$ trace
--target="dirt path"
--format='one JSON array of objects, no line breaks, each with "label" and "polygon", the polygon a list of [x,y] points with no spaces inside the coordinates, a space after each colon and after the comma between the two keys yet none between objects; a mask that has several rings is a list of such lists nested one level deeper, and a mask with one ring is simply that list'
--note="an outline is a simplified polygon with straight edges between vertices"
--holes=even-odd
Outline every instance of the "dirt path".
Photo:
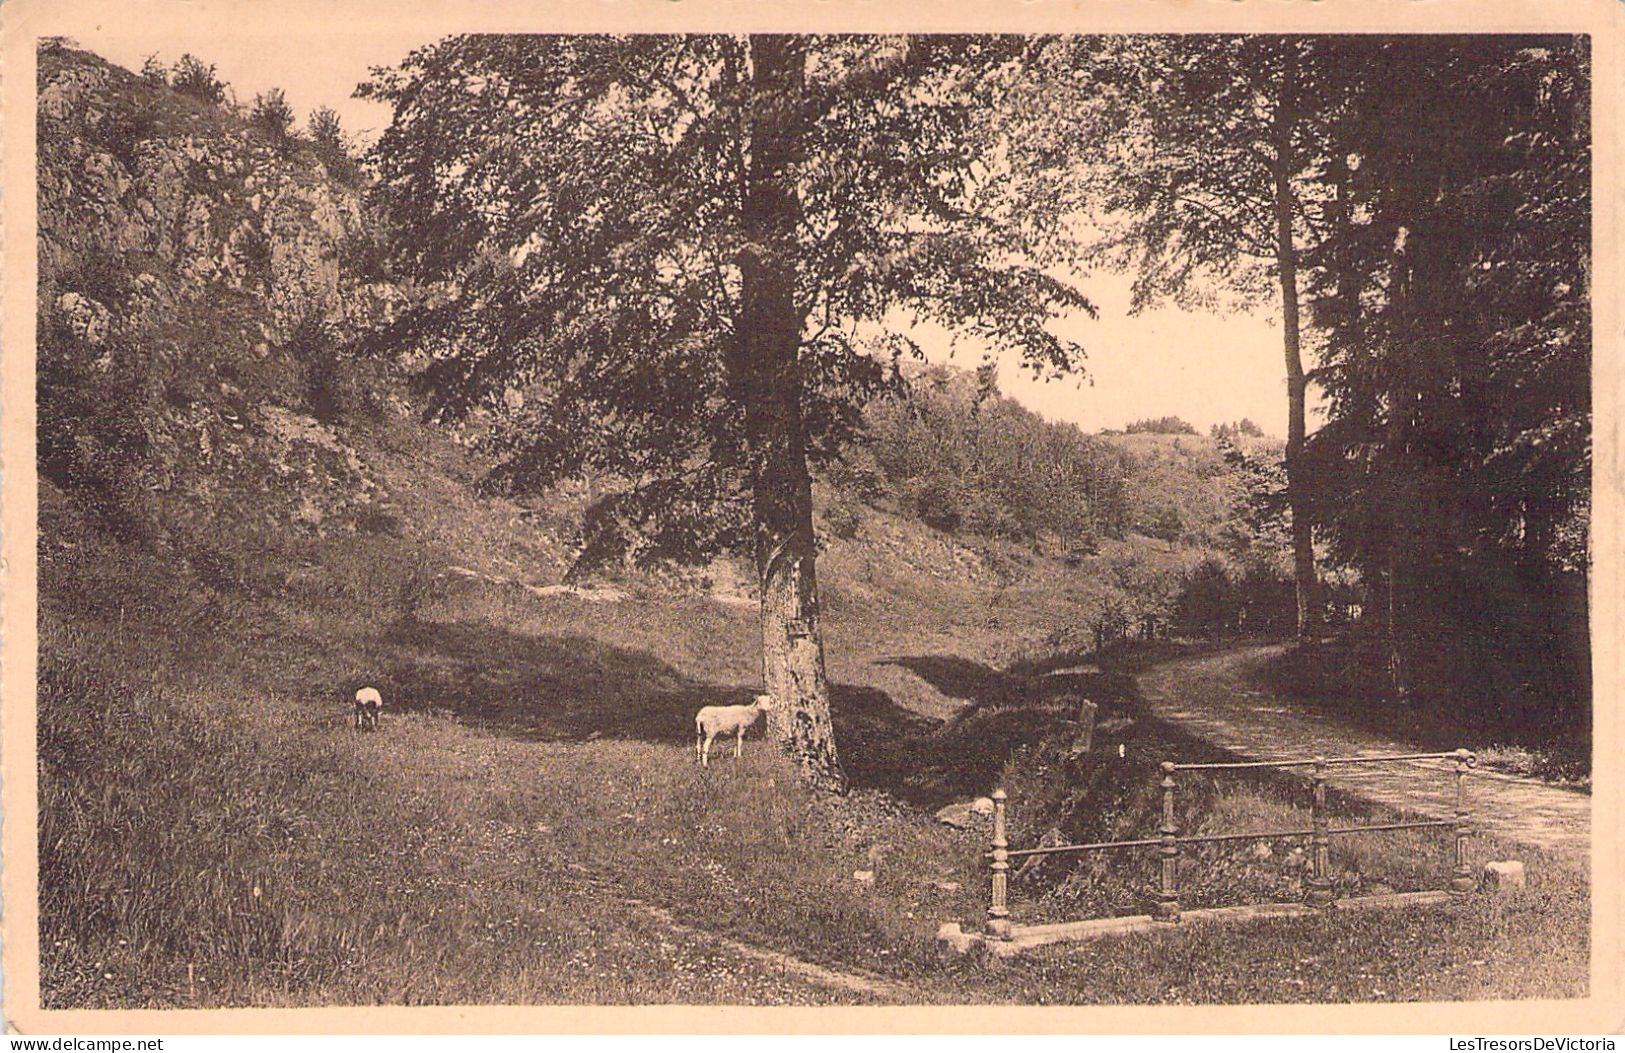
[{"label": "dirt path", "polygon": [[[1172,660],[1137,676],[1142,695],[1152,713],[1244,758],[1264,760],[1311,757],[1315,755],[1370,755],[1426,751],[1412,742],[1345,725],[1332,717],[1304,710],[1258,686],[1258,668],[1287,649],[1285,644],[1238,647],[1218,654]],[[1590,853],[1590,798],[1585,794],[1497,773],[1473,772],[1467,790],[1475,822],[1502,837],[1580,858]],[[1328,782],[1345,791],[1388,806],[1443,819],[1454,813],[1449,762],[1430,761],[1330,768]]]},{"label": "dirt path", "polygon": [[797,958],[784,952],[758,946],[728,936],[687,925],[677,920],[670,911],[618,891],[612,883],[593,875],[583,866],[566,863],[565,868],[575,877],[599,890],[601,894],[656,922],[677,937],[721,950],[732,956],[754,963],[781,983],[791,985],[810,983],[822,989],[856,997],[857,1001],[881,1004],[917,1004],[928,1000],[920,991],[906,984],[865,973],[840,970]]}]

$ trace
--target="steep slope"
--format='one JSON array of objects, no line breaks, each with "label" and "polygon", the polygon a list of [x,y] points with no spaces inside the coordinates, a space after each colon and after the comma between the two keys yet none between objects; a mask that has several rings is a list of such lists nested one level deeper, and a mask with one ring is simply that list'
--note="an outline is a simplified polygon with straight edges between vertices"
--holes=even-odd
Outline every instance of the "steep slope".
[{"label": "steep slope", "polygon": [[562,552],[555,539],[525,523],[516,505],[471,500],[478,469],[447,436],[418,425],[397,369],[349,354],[347,338],[389,317],[411,292],[364,273],[371,235],[356,189],[334,178],[305,144],[268,135],[229,110],[134,75],[82,51],[43,48],[39,68],[40,217],[39,368],[42,557],[48,564],[73,539],[75,521],[162,556],[207,586],[277,586],[330,560],[322,541],[378,542],[372,556],[407,568],[426,546],[460,553],[463,564],[483,574],[557,580]]}]

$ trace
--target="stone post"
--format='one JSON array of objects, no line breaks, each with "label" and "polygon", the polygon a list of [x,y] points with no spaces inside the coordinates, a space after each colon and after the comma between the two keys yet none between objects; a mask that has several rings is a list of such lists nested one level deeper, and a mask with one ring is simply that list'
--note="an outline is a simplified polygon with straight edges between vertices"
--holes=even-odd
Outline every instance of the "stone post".
[{"label": "stone post", "polygon": [[1178,830],[1176,812],[1176,785],[1174,763],[1165,761],[1162,765],[1164,774],[1161,784],[1163,792],[1163,814],[1160,828],[1161,842],[1158,852],[1160,859],[1160,883],[1154,907],[1154,917],[1160,922],[1178,922],[1180,914],[1177,871],[1179,858]]},{"label": "stone post", "polygon": [[1450,893],[1459,898],[1474,890],[1476,884],[1468,864],[1467,842],[1471,831],[1470,826],[1471,815],[1466,802],[1465,791],[1465,776],[1468,768],[1476,763],[1476,757],[1467,749],[1457,749],[1455,756],[1456,819],[1454,831],[1454,864],[1449,885]]},{"label": "stone post", "polygon": [[1092,742],[1098,708],[1093,702],[1087,699],[1082,699],[1079,704],[1078,717],[1078,731],[1071,748],[1071,753],[1074,757],[1086,754],[1092,749]]},{"label": "stone post", "polygon": [[1001,788],[996,788],[991,795],[994,807],[993,821],[991,874],[992,878],[991,900],[986,928],[989,938],[1007,940],[1013,937],[1007,902],[1008,843],[1006,837],[1006,792]]},{"label": "stone post", "polygon": [[1325,797],[1325,757],[1316,756],[1312,776],[1312,827],[1310,861],[1310,875],[1305,884],[1305,904],[1319,909],[1330,907],[1335,898],[1329,872],[1329,828]]}]

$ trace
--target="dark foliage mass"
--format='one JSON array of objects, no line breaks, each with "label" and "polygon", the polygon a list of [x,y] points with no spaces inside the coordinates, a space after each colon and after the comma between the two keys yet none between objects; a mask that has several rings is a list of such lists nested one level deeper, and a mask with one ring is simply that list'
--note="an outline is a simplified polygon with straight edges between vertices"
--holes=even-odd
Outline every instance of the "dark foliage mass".
[{"label": "dark foliage mass", "polygon": [[1331,190],[1341,203],[1313,270],[1315,318],[1327,333],[1317,377],[1331,398],[1329,422],[1309,444],[1317,485],[1314,515],[1337,556],[1358,567],[1388,615],[1386,669],[1395,694],[1427,692],[1447,682],[1492,706],[1535,715],[1585,704],[1590,678],[1586,626],[1591,423],[1589,54],[1584,39],[1463,38],[1434,43],[1390,39],[1349,57],[1362,70],[1413,70],[1381,88],[1356,80],[1330,130],[1351,155]]},{"label": "dark foliage mass", "polygon": [[[1095,246],[1097,259],[1135,273],[1135,308],[1169,300],[1196,307],[1279,300],[1292,416],[1285,459],[1303,632],[1317,609],[1315,552],[1357,572],[1383,638],[1365,667],[1398,699],[1451,689],[1488,705],[1541,710],[1584,703],[1589,679],[1585,609],[1590,476],[1589,44],[1581,37],[1317,37],[1191,36],[1119,38],[1077,45],[1074,77],[1033,120],[1033,134],[1079,154],[1081,179],[1100,207],[1118,217]],[[1311,438],[1302,426],[1306,380],[1328,397],[1328,422]]]},{"label": "dark foliage mass", "polygon": [[156,396],[146,362],[136,348],[121,344],[103,349],[110,367],[100,372],[84,352],[81,339],[67,327],[52,320],[39,335],[36,396],[43,411],[39,416],[37,463],[40,476],[76,497],[93,518],[116,538],[140,541],[150,532],[150,517],[144,483],[149,479],[152,450],[147,421],[155,411]]}]

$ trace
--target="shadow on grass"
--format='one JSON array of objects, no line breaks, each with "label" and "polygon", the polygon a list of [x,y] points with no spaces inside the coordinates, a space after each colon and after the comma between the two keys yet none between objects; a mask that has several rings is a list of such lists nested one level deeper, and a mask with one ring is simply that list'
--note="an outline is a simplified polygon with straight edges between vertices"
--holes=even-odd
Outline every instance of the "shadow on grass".
[{"label": "shadow on grass", "polygon": [[[687,675],[653,654],[574,634],[530,635],[489,625],[435,622],[395,626],[384,639],[388,652],[379,682],[391,704],[403,711],[444,711],[469,724],[500,734],[545,741],[578,742],[604,738],[688,746],[692,741],[694,712],[703,705],[748,703],[756,685],[712,683]],[[832,715],[838,747],[853,788],[877,790],[925,809],[990,792],[1013,755],[1055,736],[1076,734],[1079,703],[1086,698],[1098,705],[1095,750],[1104,755],[1120,744],[1142,759],[1229,759],[1226,754],[1143,716],[1133,678],[1122,672],[1011,673],[954,655],[895,656],[883,661],[911,671],[945,694],[970,700],[963,710],[946,723],[918,715],[871,685],[832,684]]]},{"label": "shadow on grass", "polygon": [[[500,733],[541,740],[572,742],[609,738],[685,745],[693,741],[695,712],[704,705],[748,704],[758,688],[753,684],[723,684],[690,677],[650,652],[613,646],[581,634],[522,634],[487,624],[428,622],[394,626],[384,640],[389,653],[378,682],[393,706],[405,711],[444,711],[469,724]],[[862,685],[832,684],[831,702],[838,744],[849,768],[875,772],[904,761],[892,751],[897,743],[913,743],[942,726],[897,704],[886,692]],[[884,781],[867,780],[859,784],[890,789]]]},{"label": "shadow on grass", "polygon": [[[756,685],[707,682],[685,674],[652,653],[613,646],[581,634],[532,635],[483,624],[430,622],[398,625],[387,633],[377,682],[394,708],[404,711],[441,711],[492,732],[537,740],[575,742],[604,738],[686,745],[692,742],[694,712],[703,705],[749,703]],[[882,790],[901,800],[927,807],[986,793],[1012,753],[1075,719],[1081,698],[1095,700],[1103,718],[1122,709],[1133,689],[1132,679],[1118,674],[1071,673],[1042,676],[1013,675],[953,655],[902,656],[887,661],[918,674],[944,693],[971,700],[949,723],[920,716],[871,685],[832,684],[832,717],[843,762],[855,788]]]},{"label": "shadow on grass", "polygon": [[536,635],[517,633],[491,625],[435,622],[398,625],[385,638],[391,654],[380,683],[392,705],[405,710],[446,710],[465,722],[499,732],[548,741],[580,741],[607,737],[688,745],[694,737],[694,713],[704,705],[747,704],[754,693],[753,686],[712,684],[685,675],[653,654],[613,646],[583,635]]},{"label": "shadow on grass", "polygon": [[[1034,674],[1027,669],[1068,668],[1082,664],[1074,660],[1037,663],[1006,672],[952,655],[894,657],[883,661],[910,670],[947,695],[971,699],[968,706],[940,725],[904,711],[895,714],[877,707],[860,709],[838,703],[835,712],[838,742],[853,785],[883,790],[917,805],[934,808],[953,800],[982,795],[1013,776],[1010,761],[1034,750],[1056,752],[1055,777],[1073,783],[1071,793],[1078,792],[1088,771],[1099,766],[1118,767],[1153,788],[1161,761],[1223,763],[1247,759],[1147,713],[1132,674],[1163,660],[1222,649],[1226,644],[1159,641],[1131,646],[1104,658],[1105,671]],[[1307,781],[1293,770],[1260,769],[1226,774],[1220,781],[1243,783],[1295,798],[1307,793]],[[1092,748],[1086,757],[1068,754],[1067,746],[1081,730],[1075,722],[1083,698],[1098,706]],[[1370,815],[1372,806],[1328,786],[1328,801],[1341,815]],[[1209,777],[1185,776],[1186,793],[1209,798],[1216,790]],[[1133,836],[1153,836],[1149,826]],[[1015,766],[1031,767],[1032,756]]]}]

